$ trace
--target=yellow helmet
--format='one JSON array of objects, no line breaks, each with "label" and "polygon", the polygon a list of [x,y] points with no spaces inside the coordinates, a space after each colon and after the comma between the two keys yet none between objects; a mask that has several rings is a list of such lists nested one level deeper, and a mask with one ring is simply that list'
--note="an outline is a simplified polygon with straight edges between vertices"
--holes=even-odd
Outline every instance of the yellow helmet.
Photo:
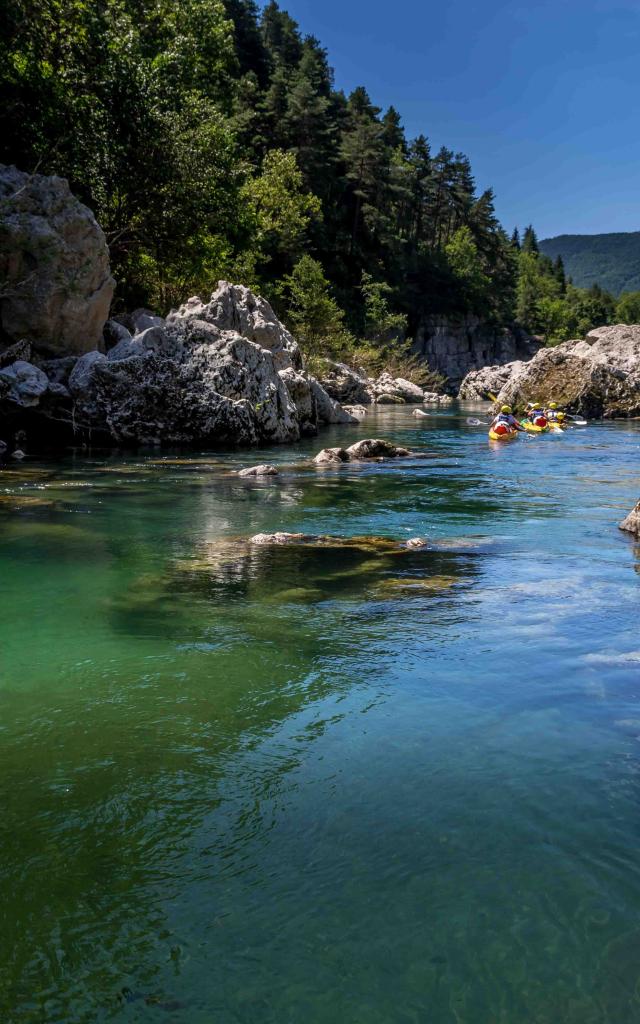
[{"label": "yellow helmet", "polygon": [[507,414],[511,413],[511,406],[504,404],[501,408],[501,412]]},{"label": "yellow helmet", "polygon": [[557,403],[555,402],[550,402],[549,404],[549,408],[553,410],[557,409],[558,407]]},{"label": "yellow helmet", "polygon": [[563,412],[558,412],[557,416],[558,420],[563,420],[565,417],[565,413]]}]

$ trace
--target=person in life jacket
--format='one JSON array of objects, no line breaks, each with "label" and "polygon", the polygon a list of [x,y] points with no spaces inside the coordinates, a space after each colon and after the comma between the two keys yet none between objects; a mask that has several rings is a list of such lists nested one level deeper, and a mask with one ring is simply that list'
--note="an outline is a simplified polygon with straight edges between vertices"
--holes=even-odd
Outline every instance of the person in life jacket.
[{"label": "person in life jacket", "polygon": [[529,402],[527,408],[527,416],[531,423],[536,426],[543,427],[547,426],[547,420],[543,406],[537,402]]},{"label": "person in life jacket", "polygon": [[555,402],[550,402],[548,407],[545,411],[546,418],[551,422],[556,422],[558,415],[558,404]]},{"label": "person in life jacket", "polygon": [[567,426],[566,415],[563,411],[558,411],[556,417],[556,422],[559,427],[566,429]]},{"label": "person in life jacket", "polygon": [[513,415],[511,406],[507,405],[503,405],[499,413],[494,418],[489,428],[498,433],[502,431],[497,431],[497,427],[501,426],[505,427],[509,430],[513,430],[524,431],[524,429]]}]

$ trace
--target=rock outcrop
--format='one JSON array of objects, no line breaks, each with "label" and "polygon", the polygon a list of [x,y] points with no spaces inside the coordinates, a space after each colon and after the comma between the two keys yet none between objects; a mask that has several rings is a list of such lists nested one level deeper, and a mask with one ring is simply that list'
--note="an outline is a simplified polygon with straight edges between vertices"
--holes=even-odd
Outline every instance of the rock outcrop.
[{"label": "rock outcrop", "polygon": [[465,400],[490,400],[490,395],[498,393],[515,374],[526,364],[520,360],[501,365],[486,366],[480,369],[469,372],[462,382],[459,392],[459,398]]},{"label": "rock outcrop", "polygon": [[51,355],[74,352],[81,353],[102,347],[102,331],[108,316],[115,285],[110,273],[108,251],[104,234],[89,209],[73,196],[66,181],[59,177],[25,173],[7,165],[0,165],[0,326],[6,338],[16,341],[26,340],[42,353]]},{"label": "rock outcrop", "polygon": [[[7,415],[24,406],[87,439],[102,439],[123,444],[156,444],[250,445],[296,441],[303,434],[315,434],[325,423],[356,423],[304,368],[297,343],[276,317],[268,303],[245,289],[222,281],[208,304],[193,298],[164,321],[141,310],[129,317],[126,324],[110,321],[107,328],[110,346],[106,353],[95,350],[77,357],[47,360],[39,367],[17,361],[0,371],[0,404]],[[250,337],[230,327],[234,323]]]},{"label": "rock outcrop", "polygon": [[343,363],[324,359],[320,378],[322,385],[332,398],[343,404],[367,406],[373,404],[387,405],[420,404],[424,402],[443,401],[451,401],[450,397],[425,391],[422,387],[401,377],[393,377],[389,372],[383,372],[376,378],[368,377],[363,371],[354,369]]},{"label": "rock outcrop", "polygon": [[631,533],[640,539],[640,500],[636,505],[629,515],[620,523],[620,529]]},{"label": "rock outcrop", "polygon": [[453,394],[457,392],[464,378],[472,371],[491,365],[504,364],[518,360],[529,360],[540,346],[541,342],[521,331],[490,326],[475,317],[469,316],[457,321],[447,318],[432,318],[425,321],[416,332],[413,352],[426,362],[430,368],[447,378],[447,387]]},{"label": "rock outcrop", "polygon": [[571,340],[552,348],[542,348],[527,362],[517,361],[503,367],[490,367],[467,376],[460,389],[460,398],[487,398],[489,390],[497,395],[497,399],[521,408],[529,400],[546,401],[553,399],[573,412],[592,418],[610,418],[640,415],[640,326],[617,325],[595,329],[583,340]]}]

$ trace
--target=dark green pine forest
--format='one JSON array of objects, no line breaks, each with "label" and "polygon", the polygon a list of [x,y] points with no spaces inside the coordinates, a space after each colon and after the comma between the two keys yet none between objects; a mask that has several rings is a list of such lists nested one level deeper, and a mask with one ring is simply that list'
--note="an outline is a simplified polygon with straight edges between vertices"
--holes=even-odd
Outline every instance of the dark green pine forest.
[{"label": "dark green pine forest", "polygon": [[509,237],[495,218],[493,191],[478,192],[468,157],[445,147],[433,149],[426,134],[407,139],[398,110],[381,110],[363,86],[346,95],[335,88],[329,57],[318,38],[302,35],[295,21],[273,1],[260,10],[253,0],[4,0],[0,10],[0,160],[27,171],[66,176],[74,193],[93,209],[106,234],[117,284],[115,311],[146,305],[163,313],[193,293],[208,294],[219,277],[260,289],[299,334],[307,351],[343,353],[356,343],[374,348],[411,333],[428,317],[473,315],[497,325],[520,325],[553,343],[615,318],[615,302],[600,289],[578,290],[566,278],[561,262],[541,254],[533,229]]}]

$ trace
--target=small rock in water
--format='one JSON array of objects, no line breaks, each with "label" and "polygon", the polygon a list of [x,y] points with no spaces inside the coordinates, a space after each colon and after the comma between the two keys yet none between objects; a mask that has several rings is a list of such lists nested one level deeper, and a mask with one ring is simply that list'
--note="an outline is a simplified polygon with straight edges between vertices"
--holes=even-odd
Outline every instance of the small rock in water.
[{"label": "small rock in water", "polygon": [[409,450],[396,446],[385,440],[381,439],[364,439],[347,448],[347,453],[350,459],[356,460],[374,458],[394,458],[411,456]]},{"label": "small rock in water", "polygon": [[24,459],[26,456],[25,452],[20,449],[16,449],[11,455],[12,459],[20,460]]},{"label": "small rock in water", "polygon": [[425,418],[429,417],[429,413],[419,409],[415,409],[413,412],[413,416],[417,418]]},{"label": "small rock in water", "polygon": [[418,537],[413,537],[415,538],[411,538],[407,541],[405,546],[410,549],[417,549],[427,547],[428,543],[426,539]]},{"label": "small rock in water", "polygon": [[317,464],[339,464],[350,461],[348,451],[340,447],[323,449],[315,456],[313,461]]},{"label": "small rock in water", "polygon": [[367,413],[367,409],[362,405],[343,405],[344,410],[353,416],[360,418],[366,417]]},{"label": "small rock in water", "polygon": [[279,475],[276,467],[270,464],[261,464],[253,467],[249,467],[239,471],[238,476],[243,477],[274,476]]}]

